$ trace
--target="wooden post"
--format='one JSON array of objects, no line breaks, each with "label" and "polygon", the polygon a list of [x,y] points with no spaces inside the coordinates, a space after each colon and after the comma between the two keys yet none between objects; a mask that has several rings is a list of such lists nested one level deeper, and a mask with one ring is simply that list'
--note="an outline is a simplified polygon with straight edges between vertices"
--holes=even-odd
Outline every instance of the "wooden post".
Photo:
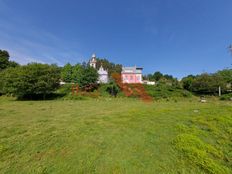
[{"label": "wooden post", "polygon": [[221,95],[221,87],[219,85],[219,98]]}]

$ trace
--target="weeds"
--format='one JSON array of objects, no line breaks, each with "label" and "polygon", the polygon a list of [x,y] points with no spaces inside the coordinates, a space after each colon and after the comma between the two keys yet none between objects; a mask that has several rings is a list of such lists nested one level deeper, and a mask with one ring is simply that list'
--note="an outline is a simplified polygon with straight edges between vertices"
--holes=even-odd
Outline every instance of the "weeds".
[{"label": "weeds", "polygon": [[[176,127],[180,134],[174,139],[172,143],[175,149],[180,153],[180,157],[186,158],[190,163],[197,166],[202,169],[207,173],[216,174],[224,174],[231,173],[232,169],[232,135],[231,137],[232,129],[232,121],[231,117],[228,113],[229,108],[224,108],[223,110],[216,108],[215,109],[207,112],[203,110],[203,114],[193,118],[188,123],[188,125],[180,124]],[[224,113],[223,117],[217,114],[219,112]]]}]

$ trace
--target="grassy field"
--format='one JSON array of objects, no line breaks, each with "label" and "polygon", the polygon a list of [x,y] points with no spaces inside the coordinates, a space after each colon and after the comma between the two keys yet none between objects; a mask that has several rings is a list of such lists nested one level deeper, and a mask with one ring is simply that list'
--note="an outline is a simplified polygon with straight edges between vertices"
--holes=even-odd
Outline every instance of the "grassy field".
[{"label": "grassy field", "polygon": [[194,99],[187,99],[178,101],[158,101],[150,103],[144,103],[138,100],[132,99],[103,99],[99,100],[95,99],[80,101],[74,101],[70,100],[64,101],[59,100],[47,101],[13,101],[8,98],[0,97],[0,173],[100,173],[143,173],[155,173],[159,174],[178,173],[194,174],[199,173],[217,173],[221,174],[232,173],[232,103],[228,102],[213,100],[203,104]]}]

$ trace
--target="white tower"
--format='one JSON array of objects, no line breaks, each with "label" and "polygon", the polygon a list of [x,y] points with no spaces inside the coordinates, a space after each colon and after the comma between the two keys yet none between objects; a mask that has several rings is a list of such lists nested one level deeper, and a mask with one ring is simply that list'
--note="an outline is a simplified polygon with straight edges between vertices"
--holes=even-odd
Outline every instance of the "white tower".
[{"label": "white tower", "polygon": [[90,66],[96,69],[96,62],[97,64],[96,56],[97,55],[93,54],[91,59],[90,62]]}]

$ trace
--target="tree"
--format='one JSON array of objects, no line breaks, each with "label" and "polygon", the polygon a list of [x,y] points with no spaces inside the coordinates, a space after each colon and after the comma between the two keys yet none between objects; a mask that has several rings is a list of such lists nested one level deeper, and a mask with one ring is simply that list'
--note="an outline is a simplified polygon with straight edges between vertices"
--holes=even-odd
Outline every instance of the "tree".
[{"label": "tree", "polygon": [[232,69],[226,69],[219,71],[215,74],[221,77],[225,82],[226,80],[227,85],[225,86],[229,89],[227,90],[231,89],[232,85]]},{"label": "tree", "polygon": [[20,65],[16,62],[14,61],[9,61],[8,63],[8,67],[16,67]]},{"label": "tree", "polygon": [[9,61],[9,57],[10,57],[8,52],[4,50],[0,50],[0,71],[1,71],[9,67],[14,67],[19,66],[19,64],[13,61]]},{"label": "tree", "polygon": [[167,79],[168,80],[174,80],[175,78],[171,75],[166,74],[162,76],[164,77],[163,78]]},{"label": "tree", "polygon": [[62,69],[61,74],[62,80],[69,83],[71,82],[73,83],[77,83],[82,89],[90,91],[96,87],[97,82],[98,78],[98,74],[97,70],[91,67],[87,64],[84,62],[81,64],[77,64],[73,66],[70,64],[69,63],[65,65]]},{"label": "tree", "polygon": [[82,89],[89,91],[93,90],[96,86],[96,85],[98,78],[98,74],[97,70],[92,67],[88,66],[82,66],[82,70],[81,68],[80,73],[81,71],[80,76],[77,81],[77,82]]},{"label": "tree", "polygon": [[194,80],[195,76],[191,75],[187,75],[189,76],[183,78],[181,81],[183,88],[190,91],[192,87],[192,84]]},{"label": "tree", "polygon": [[147,77],[147,79],[151,81],[155,81],[155,79],[153,75],[154,74],[148,74]]},{"label": "tree", "polygon": [[155,81],[159,81],[163,76],[164,75],[160,72],[158,71],[154,73],[153,76],[153,77]]},{"label": "tree", "polygon": [[61,73],[61,79],[66,82],[70,83],[72,80],[72,65],[69,63],[68,63],[62,68]]},{"label": "tree", "polygon": [[198,76],[193,80],[192,85],[190,90],[196,93],[201,94],[216,94],[218,91],[219,86],[221,87],[222,91],[225,91],[226,89],[226,82],[222,77],[217,75],[218,74],[202,74]]},{"label": "tree", "polygon": [[1,72],[0,70],[0,96],[4,94],[3,87],[4,83],[3,76],[4,75],[2,70]]},{"label": "tree", "polygon": [[80,81],[80,79],[83,73],[83,67],[86,67],[80,64],[77,64],[73,66],[72,69],[71,81],[75,83],[79,83]]},{"label": "tree", "polygon": [[3,86],[3,90],[5,93],[9,93],[14,95],[18,98],[30,98],[34,96],[43,96],[43,99],[45,99],[46,95],[50,94],[55,91],[58,86],[59,86],[60,72],[59,68],[55,65],[51,65],[35,63],[32,63],[27,65],[13,68],[9,68],[4,71],[3,70],[3,74],[2,79],[4,83]]},{"label": "tree", "polygon": [[227,83],[232,84],[232,69],[223,69],[225,70],[218,71],[216,74],[222,77]]},{"label": "tree", "polygon": [[8,52],[4,50],[0,50],[0,71],[8,67],[9,59],[9,53]]}]

